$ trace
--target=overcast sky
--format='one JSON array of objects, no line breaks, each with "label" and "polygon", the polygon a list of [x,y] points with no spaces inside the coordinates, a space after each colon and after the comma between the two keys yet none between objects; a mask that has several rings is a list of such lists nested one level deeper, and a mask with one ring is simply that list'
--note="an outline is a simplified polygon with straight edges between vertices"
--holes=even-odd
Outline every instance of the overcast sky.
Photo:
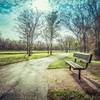
[{"label": "overcast sky", "polygon": [[[57,4],[56,3],[58,2],[52,3],[53,0],[33,0],[31,3],[31,0],[20,0],[16,0],[17,1],[15,5],[15,0],[1,0],[0,1],[0,32],[2,33],[2,37],[11,39],[12,40],[19,40],[19,35],[16,31],[16,26],[15,28],[16,24],[16,20],[15,20],[19,12],[24,9],[30,7],[37,7],[38,10],[42,12],[46,13],[51,10],[54,9],[58,8],[57,7]],[[63,27],[62,28],[61,32],[64,36],[66,33],[69,34],[67,33],[71,34],[71,32],[70,32]],[[49,4],[50,1],[52,5]],[[61,0],[63,1],[65,0]]]}]

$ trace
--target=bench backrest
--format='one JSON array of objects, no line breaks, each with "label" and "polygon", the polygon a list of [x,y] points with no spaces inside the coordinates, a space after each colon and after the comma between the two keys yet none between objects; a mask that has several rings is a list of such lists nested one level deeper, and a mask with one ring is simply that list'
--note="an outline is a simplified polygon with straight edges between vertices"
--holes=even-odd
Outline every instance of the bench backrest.
[{"label": "bench backrest", "polygon": [[74,56],[77,60],[77,58],[81,60],[86,63],[91,63],[92,58],[92,54],[86,53],[74,53],[73,57]]}]

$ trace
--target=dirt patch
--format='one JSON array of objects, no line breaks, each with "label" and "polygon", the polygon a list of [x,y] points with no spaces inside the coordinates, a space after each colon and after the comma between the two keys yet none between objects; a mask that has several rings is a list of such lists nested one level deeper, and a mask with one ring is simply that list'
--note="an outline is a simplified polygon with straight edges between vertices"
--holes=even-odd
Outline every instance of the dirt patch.
[{"label": "dirt patch", "polygon": [[77,90],[81,90],[82,91],[81,87],[76,83],[72,76],[70,75],[73,73],[65,69],[53,69],[55,70],[50,70],[46,71],[48,72],[48,84],[49,90],[53,90],[51,89],[55,90],[62,89],[70,89],[75,90],[73,89]]},{"label": "dirt patch", "polygon": [[91,95],[96,95],[100,93],[100,84],[99,80],[98,80],[94,77],[88,72],[86,71],[82,71],[82,73],[81,80],[78,79],[77,71],[70,71],[67,69],[52,69],[54,70],[50,70],[46,71],[48,72],[48,83],[49,91],[56,90],[66,90],[66,89],[74,91],[80,91],[81,93],[85,93]]},{"label": "dirt patch", "polygon": [[92,73],[90,74],[92,74],[98,77],[98,78],[100,82],[100,64],[93,64],[91,63],[87,70],[89,70],[87,71]]}]

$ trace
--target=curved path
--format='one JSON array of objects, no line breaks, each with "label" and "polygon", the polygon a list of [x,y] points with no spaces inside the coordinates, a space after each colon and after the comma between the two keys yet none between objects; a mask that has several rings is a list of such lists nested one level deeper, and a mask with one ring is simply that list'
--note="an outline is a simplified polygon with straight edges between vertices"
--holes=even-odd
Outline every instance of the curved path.
[{"label": "curved path", "polygon": [[0,70],[0,100],[47,100],[48,86],[46,71],[47,68],[49,64],[56,60],[57,59],[62,58],[65,56],[63,55],[59,55],[55,57],[51,56],[53,57],[49,57],[33,60],[27,61],[18,63],[5,66],[3,66]]}]

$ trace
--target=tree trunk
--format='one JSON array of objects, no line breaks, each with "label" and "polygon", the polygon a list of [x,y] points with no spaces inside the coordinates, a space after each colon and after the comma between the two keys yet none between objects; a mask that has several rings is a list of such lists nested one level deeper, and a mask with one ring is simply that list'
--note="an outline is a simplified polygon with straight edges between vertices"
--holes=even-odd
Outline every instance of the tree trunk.
[{"label": "tree trunk", "polygon": [[86,35],[87,34],[83,33],[83,52],[86,52]]},{"label": "tree trunk", "polygon": [[28,37],[27,35],[27,39],[26,43],[27,42],[26,44],[27,48],[26,46],[27,52],[27,56],[28,54]]},{"label": "tree trunk", "polygon": [[28,35],[27,38],[27,52],[28,56],[31,56],[30,45],[30,40]]},{"label": "tree trunk", "polygon": [[51,39],[50,48],[50,55],[52,55],[52,41]]},{"label": "tree trunk", "polygon": [[96,38],[95,49],[95,53],[96,57],[100,57],[100,35],[99,37],[100,33],[98,32],[96,32]]},{"label": "tree trunk", "polygon": [[47,51],[49,55],[49,46],[47,46]]},{"label": "tree trunk", "polygon": [[50,55],[52,55],[52,48],[53,36],[53,27],[51,27],[51,32],[50,43]]},{"label": "tree trunk", "polygon": [[29,48],[29,52],[28,56],[31,56],[31,50]]},{"label": "tree trunk", "polygon": [[28,55],[29,56],[31,56],[31,46],[29,44]]},{"label": "tree trunk", "polygon": [[68,52],[70,52],[70,41],[68,44],[68,48],[69,48]]}]

